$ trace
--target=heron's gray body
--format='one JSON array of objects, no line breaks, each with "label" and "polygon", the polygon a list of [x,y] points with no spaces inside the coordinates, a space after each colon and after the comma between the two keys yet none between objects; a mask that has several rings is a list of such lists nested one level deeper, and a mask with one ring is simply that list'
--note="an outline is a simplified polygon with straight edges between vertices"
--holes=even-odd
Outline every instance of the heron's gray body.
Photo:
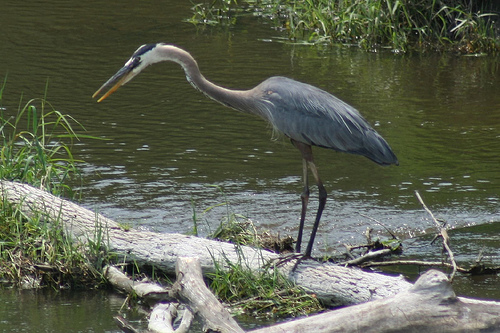
[{"label": "heron's gray body", "polygon": [[397,164],[397,159],[387,143],[369,124],[356,109],[329,93],[314,86],[284,77],[272,77],[259,84],[252,95],[260,95],[259,107],[267,111],[261,113],[277,129],[293,140],[307,144],[349,153],[363,155],[377,163],[383,165]]}]

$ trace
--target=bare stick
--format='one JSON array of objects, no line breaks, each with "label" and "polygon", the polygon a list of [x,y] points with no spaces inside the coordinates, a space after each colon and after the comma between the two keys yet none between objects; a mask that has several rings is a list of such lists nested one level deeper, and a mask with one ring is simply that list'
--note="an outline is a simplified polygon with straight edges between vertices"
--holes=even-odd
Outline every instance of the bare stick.
[{"label": "bare stick", "polygon": [[457,271],[457,265],[455,261],[453,253],[450,248],[449,244],[450,240],[446,230],[444,227],[442,227],[432,212],[426,205],[422,199],[418,191],[415,191],[416,196],[419,201],[428,214],[430,215],[438,229],[439,233],[443,240],[443,246],[446,250],[450,259],[453,268],[449,278],[451,283]]},{"label": "bare stick", "polygon": [[367,218],[371,220],[377,224],[381,226],[390,234],[393,239],[397,239],[397,238],[393,232],[381,222],[374,218],[369,216],[362,213],[357,213],[361,216]]},{"label": "bare stick", "polygon": [[136,329],[124,318],[123,317],[118,315],[118,316],[113,317],[113,318],[115,322],[122,331],[126,333],[140,333],[140,331]]},{"label": "bare stick", "polygon": [[374,252],[369,252],[362,256],[348,261],[344,263],[343,264],[351,266],[356,265],[360,265],[365,262],[371,260],[390,254],[393,251],[390,249],[381,249],[383,250],[372,251]]},{"label": "bare stick", "polygon": [[[397,260],[393,261],[373,262],[369,262],[359,265],[364,268],[369,267],[391,266],[404,265],[424,266],[431,267],[442,267],[451,268],[455,267],[451,264],[443,262],[429,262],[417,260]],[[456,265],[457,271],[464,273],[471,273],[471,269],[466,269]]]}]

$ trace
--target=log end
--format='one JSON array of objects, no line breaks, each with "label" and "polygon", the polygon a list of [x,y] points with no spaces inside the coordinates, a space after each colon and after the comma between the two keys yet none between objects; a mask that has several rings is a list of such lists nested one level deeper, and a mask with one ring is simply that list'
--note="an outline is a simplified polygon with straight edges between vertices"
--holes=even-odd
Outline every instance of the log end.
[{"label": "log end", "polygon": [[423,274],[415,283],[413,287],[411,287],[409,291],[414,293],[425,294],[441,298],[442,301],[453,302],[457,300],[457,297],[455,293],[449,280],[445,274],[437,270],[431,269]]}]

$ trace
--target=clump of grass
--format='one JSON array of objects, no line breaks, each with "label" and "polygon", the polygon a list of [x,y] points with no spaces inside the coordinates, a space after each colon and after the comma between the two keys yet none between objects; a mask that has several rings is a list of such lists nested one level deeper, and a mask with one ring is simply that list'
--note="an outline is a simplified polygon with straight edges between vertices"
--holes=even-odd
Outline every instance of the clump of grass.
[{"label": "clump of grass", "polygon": [[221,264],[216,264],[216,272],[208,275],[211,282],[210,286],[214,293],[224,302],[228,303],[236,314],[243,316],[247,315],[256,318],[285,318],[298,316],[318,312],[324,309],[317,298],[313,295],[307,293],[301,288],[291,282],[276,270],[272,268],[259,272],[255,272],[241,264],[233,264],[226,261],[224,269]]},{"label": "clump of grass", "polygon": [[[74,157],[71,150],[71,144],[81,136],[77,135],[72,126],[83,127],[72,117],[55,110],[45,98],[30,99],[25,103],[21,97],[16,115],[6,116],[8,110],[0,109],[0,139],[2,143],[0,150],[0,178],[15,181],[23,182],[48,191],[54,194],[69,196],[73,195],[71,187],[67,185],[67,181],[78,173],[76,165],[77,161]],[[3,87],[0,91],[0,103],[2,100]]]},{"label": "clump of grass", "polygon": [[[91,286],[100,284],[103,280],[99,272],[103,262],[109,258],[105,250],[105,235],[98,225],[86,247],[64,236],[61,222],[50,218],[41,212],[26,216],[21,209],[4,200],[0,200],[0,279],[4,282],[10,282],[25,288],[35,288],[45,286],[51,286],[55,288],[65,288],[81,285]],[[81,126],[75,119],[56,110],[43,98],[30,100],[25,103],[21,97],[16,115],[6,116],[9,108],[0,108],[0,139],[2,145],[0,149],[0,179],[23,182],[48,191],[56,195],[73,195],[73,191],[66,181],[78,174],[75,160],[71,150],[71,143],[80,137],[73,128],[74,125]],[[5,80],[0,92],[0,106],[5,85]]]},{"label": "clump of grass", "polygon": [[225,217],[224,217],[215,232],[208,237],[229,242],[239,245],[244,245],[258,247],[278,253],[293,252],[293,248],[294,238],[291,236],[280,237],[279,235],[275,235],[268,231],[258,231],[252,221],[243,215],[232,213]]},{"label": "clump of grass", "polygon": [[[411,49],[449,49],[464,52],[499,52],[500,44],[494,25],[494,13],[484,13],[484,9],[474,7],[474,2],[463,0],[456,1],[446,0],[439,1],[433,0],[402,1],[398,0],[304,0],[298,1],[264,0],[262,1],[247,1],[251,10],[258,12],[263,17],[272,21],[276,28],[287,31],[290,39],[306,41],[312,43],[341,43],[347,45],[354,45],[370,50],[382,47],[391,49],[398,52],[405,52]],[[214,12],[214,8],[220,8],[225,2],[221,0],[214,0],[209,7],[200,5],[193,10],[206,14]],[[202,17],[198,14],[194,16]]]},{"label": "clump of grass", "polygon": [[83,248],[64,236],[59,221],[50,221],[41,213],[28,217],[15,207],[4,202],[0,206],[1,210],[0,221],[0,277],[3,281],[16,285],[22,288],[38,288],[46,286],[62,289],[80,286],[95,286],[103,281],[99,271],[90,263],[95,261],[86,257],[83,253],[89,253],[88,249]]},{"label": "clump of grass", "polygon": [[227,216],[223,217],[218,227],[208,238],[212,238],[226,241],[240,245],[251,245],[258,246],[260,243],[257,231],[252,221],[244,216],[240,214],[230,212]]},{"label": "clump of grass", "polygon": [[239,11],[237,5],[237,0],[211,0],[208,2],[195,4],[192,8],[193,16],[185,21],[195,24],[218,25],[224,22],[225,24],[232,25],[236,23],[236,17],[234,14],[235,11]]}]

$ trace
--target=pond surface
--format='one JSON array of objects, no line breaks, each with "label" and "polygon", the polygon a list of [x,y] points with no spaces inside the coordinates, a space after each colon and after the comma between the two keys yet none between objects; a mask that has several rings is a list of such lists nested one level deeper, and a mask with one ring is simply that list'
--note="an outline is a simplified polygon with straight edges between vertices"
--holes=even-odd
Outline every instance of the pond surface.
[{"label": "pond surface", "polygon": [[[400,166],[381,167],[365,158],[317,148],[314,155],[329,196],[315,246],[315,255],[339,253],[343,251],[341,244],[362,242],[366,227],[373,227],[375,234],[387,237],[387,232],[375,219],[404,239],[434,231],[433,222],[422,209],[414,194],[417,189],[433,213],[461,232],[455,240],[458,258],[468,262],[478,254],[485,242],[485,258],[496,264],[500,261],[498,230],[500,219],[500,75],[498,58],[433,54],[397,55],[387,51],[372,53],[342,47],[310,46],[287,43],[283,35],[255,17],[240,17],[234,27],[197,27],[182,21],[191,16],[190,2],[156,2],[145,4],[127,1],[114,4],[95,1],[7,1],[0,12],[0,75],[9,75],[1,104],[7,114],[15,114],[22,92],[24,100],[42,96],[48,79],[48,99],[57,110],[72,116],[85,126],[87,133],[107,140],[82,140],[75,146],[75,155],[85,161],[81,166],[83,179],[81,204],[117,221],[148,230],[186,233],[192,230],[195,210],[201,235],[209,234],[228,213],[228,207],[214,207],[229,201],[229,212],[246,215],[258,228],[295,236],[300,212],[301,172],[302,165],[299,153],[286,139],[273,134],[271,128],[258,118],[238,113],[209,100],[189,86],[179,65],[167,63],[153,66],[98,105],[91,96],[129,57],[141,44],[161,41],[176,44],[192,53],[206,78],[228,88],[249,89],[269,76],[282,75],[321,87],[356,107],[388,141],[399,158]],[[465,294],[499,299],[500,295],[469,281],[463,289]],[[414,241],[409,253],[440,253],[439,246],[431,246],[425,237]],[[313,186],[307,224],[312,224],[317,192]],[[472,248],[465,247],[471,239],[478,240]]]},{"label": "pond surface", "polygon": [[65,332],[69,333],[86,332],[101,332],[116,333],[121,332],[111,318],[116,315],[126,298],[109,291],[69,291],[55,292],[51,290],[17,290],[7,289],[0,291],[0,332]]}]

